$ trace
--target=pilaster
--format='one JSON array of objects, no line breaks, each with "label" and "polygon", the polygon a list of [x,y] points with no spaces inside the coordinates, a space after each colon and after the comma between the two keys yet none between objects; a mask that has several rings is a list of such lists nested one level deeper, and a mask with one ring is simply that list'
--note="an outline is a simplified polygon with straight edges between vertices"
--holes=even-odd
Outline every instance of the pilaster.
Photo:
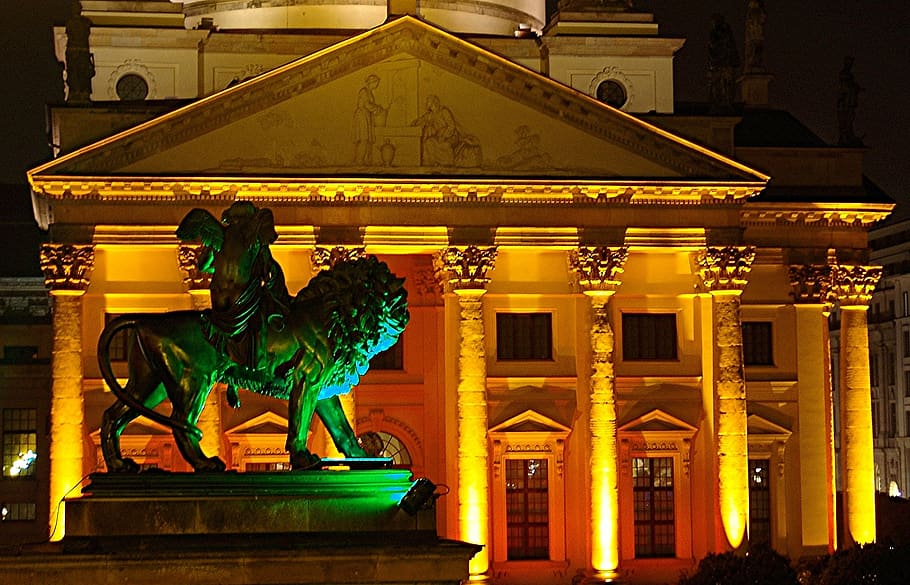
[{"label": "pilaster", "polygon": [[589,300],[591,311],[589,318],[591,346],[591,370],[589,380],[589,400],[587,422],[590,443],[589,462],[590,500],[589,504],[590,574],[587,582],[596,583],[614,581],[619,575],[619,513],[617,419],[614,361],[615,338],[611,322],[609,301],[620,283],[618,279],[629,253],[626,247],[583,247],[571,252],[570,265],[577,275],[580,287]]},{"label": "pilaster", "polygon": [[739,246],[709,247],[697,256],[701,284],[711,294],[715,352],[714,356],[716,421],[716,443],[718,478],[718,492],[721,520],[728,544],[733,549],[739,548],[746,535],[749,508],[747,418],[740,310],[740,296],[747,283],[747,277],[755,256],[754,248]]},{"label": "pilaster", "polygon": [[457,421],[458,441],[457,458],[459,539],[484,546],[469,562],[470,582],[484,582],[489,580],[490,518],[489,462],[485,338],[482,298],[488,281],[487,274],[494,265],[497,251],[495,247],[480,248],[475,246],[445,248],[436,258],[438,273],[447,291],[456,294],[460,310],[458,328],[460,341],[459,345],[457,399]]},{"label": "pilaster", "polygon": [[834,449],[833,408],[828,317],[830,312],[831,266],[826,264],[800,264],[790,266],[789,273],[796,318],[797,357],[799,452],[799,472],[802,548],[808,554],[832,552],[837,546],[835,501],[836,493],[836,478]]},{"label": "pilaster", "polygon": [[835,265],[832,269],[832,293],[838,300],[841,320],[839,369],[841,422],[840,438],[843,487],[845,546],[874,542],[876,536],[874,467],[867,312],[872,293],[882,273],[881,267],[853,265]]},{"label": "pilaster", "polygon": [[83,390],[82,338],[82,298],[89,284],[89,276],[94,266],[94,245],[44,244],[40,251],[40,264],[53,300],[53,326],[52,377],[50,416],[50,484],[49,488],[50,508],[49,534],[52,541],[61,540],[65,532],[65,512],[62,501],[80,482],[84,475],[85,416]]}]

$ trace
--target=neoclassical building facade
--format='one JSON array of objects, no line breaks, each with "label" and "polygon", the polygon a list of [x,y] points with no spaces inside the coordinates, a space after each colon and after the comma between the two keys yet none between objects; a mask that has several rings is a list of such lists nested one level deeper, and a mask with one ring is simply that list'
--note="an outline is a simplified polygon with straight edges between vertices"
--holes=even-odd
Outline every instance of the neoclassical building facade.
[{"label": "neoclassical building facade", "polygon": [[[195,247],[179,243],[173,231],[187,211],[199,206],[218,214],[237,199],[272,209],[279,237],[271,247],[293,292],[341,257],[374,253],[406,280],[412,320],[399,344],[379,360],[344,402],[358,433],[378,432],[390,457],[449,490],[436,504],[440,534],[485,546],[471,562],[472,579],[500,583],[558,583],[580,574],[594,581],[672,581],[706,555],[764,541],[793,559],[875,539],[872,431],[866,311],[881,270],[868,262],[867,230],[889,213],[892,203],[863,187],[861,150],[750,138],[748,124],[796,124],[767,105],[767,76],[752,76],[749,108],[734,115],[674,114],[671,58],[683,41],[659,36],[654,20],[618,1],[596,11],[566,5],[545,30],[539,12],[502,3],[480,27],[472,3],[426,4],[426,14],[404,6],[401,16],[345,26],[365,32],[247,31],[231,2],[144,3],[181,24],[133,13],[137,29],[122,28],[122,15],[95,1],[91,42],[95,65],[89,104],[52,108],[61,156],[29,173],[36,220],[51,236],[40,257],[54,304],[49,505],[55,505],[87,472],[104,469],[97,440],[101,414],[113,399],[99,376],[95,344],[107,319],[120,314],[207,307],[207,280],[195,269]],[[284,467],[287,406],[244,391],[235,410],[216,387],[200,420],[206,451],[240,472]],[[165,428],[140,419],[123,434],[123,450],[145,466],[188,472]],[[836,469],[828,316],[840,317],[841,470]],[[333,454],[327,436],[316,424],[310,437],[313,451]],[[843,533],[837,534],[836,477],[844,489]],[[58,539],[66,526],[50,521]]]}]

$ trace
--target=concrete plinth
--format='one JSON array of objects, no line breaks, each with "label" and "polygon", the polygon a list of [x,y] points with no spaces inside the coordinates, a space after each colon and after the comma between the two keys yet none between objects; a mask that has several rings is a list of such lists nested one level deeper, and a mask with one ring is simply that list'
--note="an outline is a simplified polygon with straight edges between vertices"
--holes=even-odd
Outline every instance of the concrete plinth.
[{"label": "concrete plinth", "polygon": [[385,584],[423,583],[456,584],[468,577],[468,561],[481,547],[437,538],[434,510],[427,508],[410,515],[398,506],[414,484],[405,472],[397,470],[262,473],[95,475],[81,497],[67,500],[67,534],[61,543],[23,549],[15,555],[0,556],[0,583],[99,585],[127,583],[134,585],[160,585],[165,582],[198,585]]}]

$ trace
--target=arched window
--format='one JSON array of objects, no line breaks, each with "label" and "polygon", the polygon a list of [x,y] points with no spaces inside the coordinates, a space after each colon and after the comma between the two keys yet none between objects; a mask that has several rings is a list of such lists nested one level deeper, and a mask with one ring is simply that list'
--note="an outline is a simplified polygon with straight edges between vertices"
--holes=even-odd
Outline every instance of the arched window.
[{"label": "arched window", "polygon": [[364,441],[364,447],[370,454],[374,454],[378,457],[387,457],[392,459],[392,464],[397,467],[410,467],[412,463],[411,457],[403,442],[392,434],[382,431],[367,433],[371,436]]}]

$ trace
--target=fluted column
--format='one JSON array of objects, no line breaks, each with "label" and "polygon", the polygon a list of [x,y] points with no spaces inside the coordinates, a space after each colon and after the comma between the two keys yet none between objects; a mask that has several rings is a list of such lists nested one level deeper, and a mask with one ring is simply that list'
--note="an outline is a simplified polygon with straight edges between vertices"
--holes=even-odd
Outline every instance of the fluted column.
[{"label": "fluted column", "polygon": [[729,545],[735,550],[742,544],[747,530],[749,509],[747,419],[740,311],[740,296],[747,283],[746,279],[755,255],[752,247],[729,246],[708,248],[698,256],[699,275],[704,286],[711,293],[715,348],[714,361],[715,377],[716,433],[719,504],[723,528]]},{"label": "fluted column", "polygon": [[[199,270],[199,263],[200,257],[204,252],[204,246],[180,245],[178,249],[178,264],[184,276],[183,281],[186,288],[191,297],[194,309],[199,311],[211,308],[210,289],[212,274]],[[203,409],[197,422],[197,426],[202,433],[200,447],[207,456],[216,456],[224,460],[225,456],[222,439],[223,435],[223,425],[221,415],[221,410],[224,393],[224,384],[216,384],[214,388],[209,392]]]},{"label": "fluted column", "polygon": [[447,290],[456,293],[460,309],[459,330],[460,337],[458,366],[457,411],[458,449],[457,456],[459,539],[485,546],[469,562],[470,582],[483,582],[489,580],[490,518],[489,471],[485,336],[482,300],[488,280],[486,275],[495,262],[496,247],[482,248],[469,246],[465,248],[452,247],[443,251],[438,258],[442,278]]},{"label": "fluted column", "polygon": [[840,435],[846,546],[874,542],[876,537],[874,469],[867,315],[869,301],[882,272],[880,267],[849,265],[834,265],[832,276],[832,291],[838,300],[841,320],[839,365],[841,424]]},{"label": "fluted column", "polygon": [[89,284],[89,278],[94,262],[94,245],[46,244],[40,249],[40,263],[54,303],[53,321],[52,380],[50,414],[50,475],[49,498],[50,507],[49,532],[51,541],[61,540],[65,532],[65,511],[62,506],[57,514],[57,506],[79,482],[84,474],[85,417],[83,390],[82,336],[82,298]]},{"label": "fluted column", "polygon": [[614,332],[611,323],[609,301],[620,283],[618,279],[628,255],[628,248],[582,247],[572,253],[570,260],[573,270],[577,273],[579,284],[590,302],[591,370],[589,380],[589,400],[587,422],[590,445],[588,466],[590,486],[590,523],[589,527],[590,555],[589,563],[591,571],[588,582],[606,582],[615,580],[619,574],[619,514],[617,421],[614,362]]},{"label": "fluted column", "polygon": [[798,406],[801,527],[802,545],[807,550],[814,548],[820,552],[825,549],[832,553],[836,546],[836,479],[834,449],[833,408],[828,317],[831,309],[830,303],[831,265],[790,265],[789,273],[793,296],[795,300],[797,351]]},{"label": "fluted column", "polygon": [[[311,256],[311,260],[314,271],[318,272],[332,268],[339,262],[356,260],[365,257],[365,248],[359,247],[343,246],[339,245],[331,248],[318,246],[313,249]],[[356,416],[355,388],[347,393],[339,395],[342,408],[353,429]],[[323,429],[323,440],[325,444],[324,456],[330,458],[343,458],[344,456],[337,448],[327,429]]]}]

